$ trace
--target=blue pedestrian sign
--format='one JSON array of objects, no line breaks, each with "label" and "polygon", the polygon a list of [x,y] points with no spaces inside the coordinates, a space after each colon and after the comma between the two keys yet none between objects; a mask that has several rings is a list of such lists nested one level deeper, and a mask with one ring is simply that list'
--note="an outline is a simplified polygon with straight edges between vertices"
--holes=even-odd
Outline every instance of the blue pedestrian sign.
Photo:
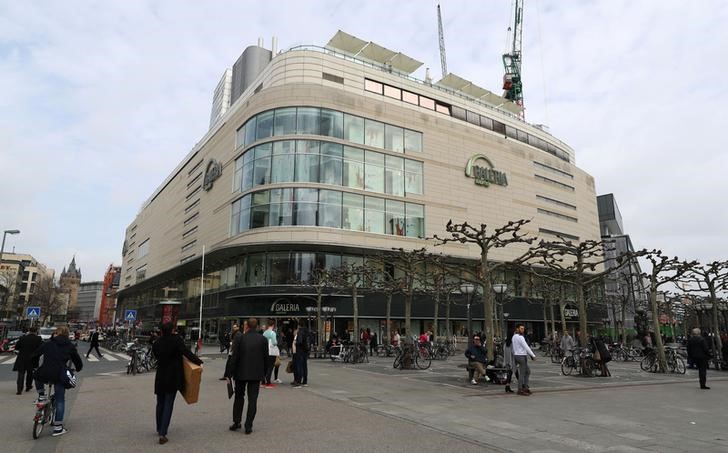
[{"label": "blue pedestrian sign", "polygon": [[26,316],[29,318],[38,318],[40,317],[41,309],[40,307],[27,307],[26,312]]},{"label": "blue pedestrian sign", "polygon": [[129,321],[131,322],[136,321],[137,315],[137,310],[125,310],[124,319],[125,321]]}]

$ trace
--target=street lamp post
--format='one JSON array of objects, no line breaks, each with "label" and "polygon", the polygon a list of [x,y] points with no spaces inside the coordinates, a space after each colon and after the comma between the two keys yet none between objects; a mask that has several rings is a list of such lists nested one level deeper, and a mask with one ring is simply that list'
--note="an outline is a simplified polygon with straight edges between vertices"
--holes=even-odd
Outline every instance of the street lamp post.
[{"label": "street lamp post", "polygon": [[[501,333],[501,337],[505,337],[504,317],[503,308],[503,295],[507,289],[507,285],[502,283],[494,284],[492,287],[496,295],[496,299],[497,305],[496,311],[500,314],[499,319],[500,317]],[[498,311],[498,307],[500,307],[500,311]]]},{"label": "street lamp post", "polygon": [[503,330],[504,328],[503,333],[504,339],[508,337],[508,332],[506,332],[507,326],[507,321],[510,315],[511,314],[507,312],[503,312]]},{"label": "street lamp post", "polygon": [[[2,243],[0,246],[0,272],[2,269],[2,259],[4,251],[4,247],[6,239],[6,236],[9,234],[13,235],[21,233],[20,232],[20,230],[14,229],[10,230],[4,230],[3,236]],[[7,303],[7,299],[10,297],[9,290],[9,288],[5,288],[8,290],[6,293],[6,301]],[[8,314],[10,311],[8,306],[8,308]]]},{"label": "street lamp post", "polygon": [[471,307],[471,295],[475,289],[475,285],[471,283],[463,283],[460,288],[461,293],[466,294],[467,318],[467,322],[466,326],[468,333],[469,337],[472,337],[472,330]]}]

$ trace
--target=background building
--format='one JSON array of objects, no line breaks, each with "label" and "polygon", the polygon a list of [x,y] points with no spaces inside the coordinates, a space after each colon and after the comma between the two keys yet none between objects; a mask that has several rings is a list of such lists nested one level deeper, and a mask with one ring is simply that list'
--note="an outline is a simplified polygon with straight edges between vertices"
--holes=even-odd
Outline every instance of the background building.
[{"label": "background building", "polygon": [[77,301],[74,319],[79,322],[94,323],[99,319],[103,289],[103,282],[98,281],[94,282],[81,283],[78,290]]},{"label": "background building", "polygon": [[[575,164],[575,151],[544,129],[521,120],[519,106],[452,73],[437,82],[416,80],[410,74],[423,64],[402,53],[338,32],[325,47],[302,46],[278,54],[258,46],[248,47],[232,67],[231,106],[150,197],[125,233],[118,309],[135,308],[143,321],[158,321],[162,316],[162,303],[180,302],[178,318],[182,324],[197,325],[201,284],[205,286],[203,331],[227,330],[230,321],[249,316],[307,319],[316,300],[311,290],[301,286],[317,267],[332,269],[345,263],[366,263],[370,255],[395,248],[414,249],[433,246],[426,238],[443,234],[448,220],[500,226],[512,220],[531,219],[526,232],[546,239],[598,240],[600,235],[593,178]],[[543,329],[542,307],[533,303],[521,274],[505,273],[498,280],[508,285],[505,310],[513,321],[525,321],[536,333]],[[361,325],[382,333],[385,297],[381,293],[364,292],[360,306]],[[476,328],[484,316],[479,298],[453,293],[452,329],[463,328],[469,303]],[[332,330],[350,330],[353,302],[346,294],[326,295],[325,305],[334,309]],[[432,324],[434,301],[421,295],[413,308],[414,329]],[[432,249],[456,260],[476,260],[480,251],[457,243]],[[511,260],[526,250],[525,246],[495,250],[493,260]],[[391,312],[398,323],[403,316],[403,299],[395,296]],[[206,246],[204,282],[200,280],[202,247]]]},{"label": "background building", "polygon": [[64,268],[60,275],[59,284],[59,292],[62,293],[68,294],[67,312],[68,320],[76,319],[79,313],[77,307],[78,297],[78,293],[82,277],[80,268],[77,269],[74,255],[69,265],[68,269]]},{"label": "background building", "polygon": [[33,302],[37,287],[42,279],[53,281],[54,271],[38,261],[32,256],[28,254],[3,253],[0,268],[0,283],[5,289],[5,296],[2,301],[3,312],[2,316],[7,319],[12,318],[22,319],[25,315],[25,308]]},{"label": "background building", "polygon": [[116,303],[117,293],[119,286],[121,274],[121,267],[112,265],[111,264],[107,270],[104,276],[101,298],[101,304],[98,317],[100,325],[105,326],[113,325],[115,320],[116,308]]}]

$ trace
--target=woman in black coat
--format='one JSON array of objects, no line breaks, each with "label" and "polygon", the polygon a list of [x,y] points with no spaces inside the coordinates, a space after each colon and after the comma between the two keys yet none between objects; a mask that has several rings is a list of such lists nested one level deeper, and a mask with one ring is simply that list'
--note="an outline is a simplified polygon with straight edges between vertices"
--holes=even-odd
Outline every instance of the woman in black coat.
[{"label": "woman in black coat", "polygon": [[174,402],[177,391],[184,391],[183,356],[187,357],[193,363],[201,365],[202,361],[189,350],[181,337],[173,333],[173,326],[170,322],[162,325],[162,336],[153,343],[152,349],[157,362],[154,390],[157,397],[156,414],[156,424],[160,445],[169,441],[166,437],[172,414]]}]

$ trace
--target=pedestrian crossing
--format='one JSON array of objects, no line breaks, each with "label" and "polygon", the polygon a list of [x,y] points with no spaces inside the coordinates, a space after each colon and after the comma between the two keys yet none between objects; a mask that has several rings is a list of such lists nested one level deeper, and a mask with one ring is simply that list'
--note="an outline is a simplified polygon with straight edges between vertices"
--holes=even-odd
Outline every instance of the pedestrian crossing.
[{"label": "pedestrian crossing", "polygon": [[[117,352],[113,353],[105,349],[101,349],[102,355],[100,359],[93,351],[87,359],[83,354],[81,358],[88,362],[101,362],[105,361],[112,362],[122,361],[125,362],[129,360],[129,356],[123,353]],[[16,354],[10,354],[8,355],[0,355],[0,366],[5,365],[14,365],[16,358]]]},{"label": "pedestrian crossing", "polygon": [[9,365],[13,365],[17,356],[14,354],[9,354],[11,355],[4,355],[0,356],[0,365],[5,365],[5,364]]}]

